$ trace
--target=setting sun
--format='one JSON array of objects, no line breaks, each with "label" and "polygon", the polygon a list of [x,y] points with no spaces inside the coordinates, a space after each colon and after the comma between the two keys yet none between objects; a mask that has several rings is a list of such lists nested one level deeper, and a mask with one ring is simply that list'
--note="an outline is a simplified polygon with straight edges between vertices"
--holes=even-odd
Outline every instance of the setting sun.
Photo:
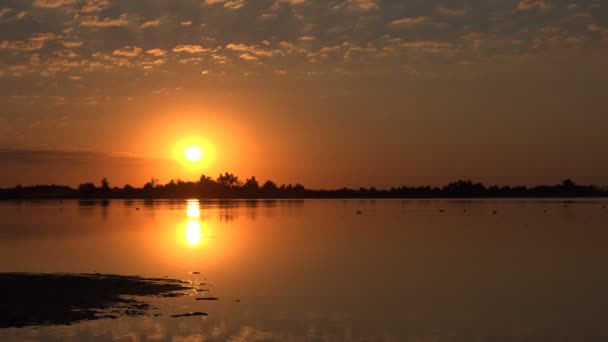
[{"label": "setting sun", "polygon": [[185,158],[189,161],[193,162],[197,162],[201,160],[202,156],[202,151],[199,147],[195,146],[189,146],[185,151]]}]

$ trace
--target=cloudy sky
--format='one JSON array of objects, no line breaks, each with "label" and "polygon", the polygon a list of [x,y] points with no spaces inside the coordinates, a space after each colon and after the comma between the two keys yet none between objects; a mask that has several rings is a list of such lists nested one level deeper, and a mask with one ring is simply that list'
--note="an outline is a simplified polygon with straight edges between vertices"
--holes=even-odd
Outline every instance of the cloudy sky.
[{"label": "cloudy sky", "polygon": [[[172,178],[193,179],[202,172],[214,176],[226,170],[242,175],[319,187],[443,184],[459,177],[501,184],[555,183],[569,177],[583,183],[608,184],[608,5],[600,0],[453,0],[0,0],[0,186],[54,182],[72,185],[107,176],[114,185],[141,185],[153,176],[165,182]],[[209,159],[197,168],[185,166],[175,158],[177,146],[191,139],[207,145]]]}]

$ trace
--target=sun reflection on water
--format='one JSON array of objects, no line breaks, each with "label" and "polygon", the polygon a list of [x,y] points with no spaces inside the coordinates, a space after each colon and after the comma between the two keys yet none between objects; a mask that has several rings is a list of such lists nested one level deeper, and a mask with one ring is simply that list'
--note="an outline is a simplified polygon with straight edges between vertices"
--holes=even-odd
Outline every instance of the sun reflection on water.
[{"label": "sun reflection on water", "polygon": [[187,216],[190,218],[199,218],[200,216],[200,204],[198,200],[188,200],[187,203]]},{"label": "sun reflection on water", "polygon": [[198,200],[187,200],[186,213],[188,220],[186,225],[185,236],[185,241],[188,245],[192,246],[196,246],[200,244],[202,240],[202,231],[200,219],[200,204]]},{"label": "sun reflection on water", "polygon": [[189,245],[194,246],[200,244],[201,240],[201,226],[199,222],[195,220],[191,220],[187,222],[186,231],[186,240]]}]

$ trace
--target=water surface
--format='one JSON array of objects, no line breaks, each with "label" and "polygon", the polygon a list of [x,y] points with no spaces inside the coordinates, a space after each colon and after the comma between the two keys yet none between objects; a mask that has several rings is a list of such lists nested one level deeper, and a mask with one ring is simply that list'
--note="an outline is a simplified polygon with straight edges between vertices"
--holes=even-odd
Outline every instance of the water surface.
[{"label": "water surface", "polygon": [[[86,321],[74,325],[0,329],[0,341],[54,340],[117,341],[451,341],[486,340],[602,340],[608,337],[608,274],[604,271],[608,260],[608,212],[605,200],[494,200],[490,201],[388,200],[225,201],[78,201],[0,202],[0,272],[71,273],[100,273],[174,278],[207,284],[208,296],[218,297],[218,301],[196,301],[192,297],[159,299],[155,302],[164,315]],[[170,315],[201,310],[209,316],[174,318]]]}]

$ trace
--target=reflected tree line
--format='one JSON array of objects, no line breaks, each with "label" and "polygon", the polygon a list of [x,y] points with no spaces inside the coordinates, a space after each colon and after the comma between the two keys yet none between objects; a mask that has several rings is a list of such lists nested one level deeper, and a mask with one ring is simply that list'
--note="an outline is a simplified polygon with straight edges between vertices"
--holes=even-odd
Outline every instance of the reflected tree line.
[{"label": "reflected tree line", "polygon": [[161,184],[158,179],[153,178],[139,189],[127,184],[122,187],[112,187],[107,179],[103,178],[98,185],[92,182],[80,184],[77,188],[57,185],[19,186],[0,190],[0,199],[56,198],[61,199],[78,198],[115,199],[158,199],[185,198],[218,199],[327,198],[499,198],[536,197],[608,197],[608,188],[591,185],[578,185],[568,179],[557,185],[544,185],[531,187],[521,186],[487,186],[467,180],[460,180],[441,187],[421,186],[410,187],[405,186],[386,189],[366,188],[362,187],[358,189],[344,188],[332,190],[320,190],[308,189],[300,184],[278,185],[270,180],[260,184],[256,178],[252,177],[243,181],[237,176],[226,171],[215,179],[202,174],[197,181],[172,180],[165,184]]}]

